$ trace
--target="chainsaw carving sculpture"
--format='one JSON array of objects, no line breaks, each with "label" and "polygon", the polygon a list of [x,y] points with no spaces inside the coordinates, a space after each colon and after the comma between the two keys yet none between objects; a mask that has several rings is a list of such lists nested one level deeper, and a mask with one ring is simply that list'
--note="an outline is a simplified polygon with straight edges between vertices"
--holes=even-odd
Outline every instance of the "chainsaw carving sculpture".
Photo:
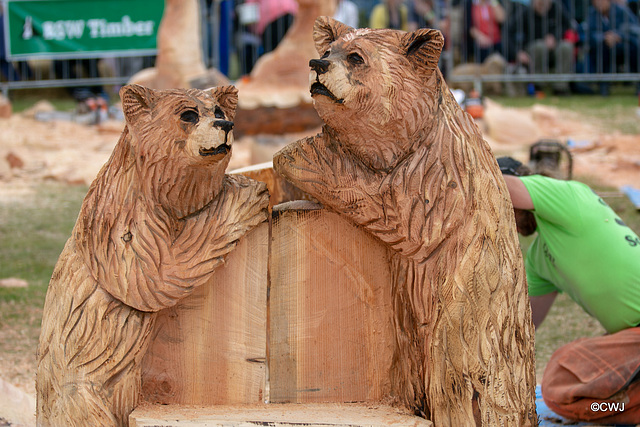
[{"label": "chainsaw carving sculpture", "polygon": [[353,29],[327,17],[317,18],[313,35],[321,58],[312,60],[311,92],[316,109],[325,123],[322,133],[289,145],[274,156],[276,171],[328,207],[349,219],[383,241],[390,249],[396,345],[391,375],[392,391],[397,400],[440,426],[499,425],[522,426],[537,425],[534,401],[535,380],[533,331],[523,266],[511,204],[505,185],[491,151],[472,119],[458,107],[437,66],[444,37],[437,30],[423,29],[410,33],[392,30]]},{"label": "chainsaw carving sculpture", "polygon": [[237,103],[237,90],[231,86],[202,91],[196,89],[156,91],[140,86],[124,86],[120,93],[127,124],[110,159],[99,173],[83,203],[76,225],[56,265],[46,296],[38,354],[37,387],[37,423],[42,426],[128,426],[128,416],[138,403],[141,386],[141,360],[147,348],[157,310],[172,306],[208,280],[243,234],[267,219],[268,194],[265,185],[241,176],[229,176],[224,173],[231,156],[233,120]]}]

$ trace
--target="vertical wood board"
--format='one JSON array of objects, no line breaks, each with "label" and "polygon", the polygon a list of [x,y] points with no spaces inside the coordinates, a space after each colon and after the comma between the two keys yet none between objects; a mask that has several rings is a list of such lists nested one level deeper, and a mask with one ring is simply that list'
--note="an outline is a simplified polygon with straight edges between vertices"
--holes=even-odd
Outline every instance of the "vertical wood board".
[{"label": "vertical wood board", "polygon": [[284,204],[274,208],[270,260],[270,309],[269,352],[270,400],[274,403],[365,402],[378,401],[388,395],[390,388],[389,370],[391,363],[393,338],[392,327],[391,278],[386,248],[371,236],[334,213],[319,209],[289,208]]},{"label": "vertical wood board", "polygon": [[143,362],[143,399],[151,402],[202,405],[261,403],[265,397],[266,325],[266,310],[268,241],[268,224],[264,223],[243,237],[226,259],[226,264],[215,272],[212,279],[174,307],[160,312],[156,323],[153,340]]}]

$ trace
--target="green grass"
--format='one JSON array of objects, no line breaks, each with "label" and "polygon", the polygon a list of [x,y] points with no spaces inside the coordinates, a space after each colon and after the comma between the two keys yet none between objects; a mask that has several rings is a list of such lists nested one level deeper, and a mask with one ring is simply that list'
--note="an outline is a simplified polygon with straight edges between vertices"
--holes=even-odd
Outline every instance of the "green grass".
[{"label": "green grass", "polygon": [[12,277],[24,280],[30,284],[27,288],[0,288],[0,372],[7,376],[6,380],[24,387],[28,390],[33,390],[33,368],[47,286],[57,259],[75,223],[81,203],[87,191],[87,187],[49,183],[45,183],[38,186],[35,191],[17,195],[10,200],[0,199],[0,279]]},{"label": "green grass", "polygon": [[27,95],[17,95],[11,100],[14,113],[19,113],[32,107],[39,101],[45,99],[55,107],[57,111],[73,111],[77,106],[77,101],[70,97],[54,98],[48,98],[45,96],[41,96],[34,94]]}]

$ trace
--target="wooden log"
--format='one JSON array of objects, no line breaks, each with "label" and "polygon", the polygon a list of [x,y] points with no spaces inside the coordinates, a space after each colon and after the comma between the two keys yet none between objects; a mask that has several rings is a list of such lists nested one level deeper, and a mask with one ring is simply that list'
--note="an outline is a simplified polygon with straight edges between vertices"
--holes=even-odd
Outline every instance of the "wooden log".
[{"label": "wooden log", "polygon": [[388,396],[390,391],[390,369],[393,343],[390,271],[386,247],[360,228],[353,225],[338,215],[318,208],[316,204],[305,202],[293,202],[274,207],[270,256],[269,353],[270,401],[276,403],[290,402],[303,403],[334,402],[378,402]]},{"label": "wooden log", "polygon": [[228,427],[275,426],[303,426],[352,427],[356,426],[379,427],[433,427],[430,421],[414,416],[400,409],[382,405],[378,406],[345,404],[296,404],[294,405],[268,405],[244,407],[236,406],[223,406],[202,408],[179,406],[144,405],[137,408],[130,416],[130,427],[172,426],[178,427],[197,426],[209,426],[222,425]]},{"label": "wooden log", "polygon": [[[239,110],[235,122],[234,133],[237,138],[249,135],[269,134],[276,135],[309,131],[320,127],[322,123],[316,111],[306,97],[301,101],[295,97],[290,103],[294,106],[282,106],[278,105],[270,106],[257,106],[254,108],[246,108]],[[273,95],[273,91],[266,93],[270,96]],[[272,98],[266,98],[264,102]]]},{"label": "wooden log", "polygon": [[336,6],[336,0],[298,0],[299,8],[292,25],[274,50],[261,56],[252,70],[250,76],[245,76],[236,82],[240,94],[237,124],[235,131],[237,136],[265,133],[277,134],[299,132],[319,127],[322,123],[313,108],[308,86],[308,60],[315,56],[315,46],[312,36],[312,30],[315,18],[322,15],[333,16]]},{"label": "wooden log", "polygon": [[209,281],[175,306],[159,312],[152,342],[143,361],[143,399],[150,402],[201,405],[260,403],[265,399],[266,320],[268,239],[268,223],[263,223],[240,240],[236,248],[228,257],[224,266],[217,270]]}]

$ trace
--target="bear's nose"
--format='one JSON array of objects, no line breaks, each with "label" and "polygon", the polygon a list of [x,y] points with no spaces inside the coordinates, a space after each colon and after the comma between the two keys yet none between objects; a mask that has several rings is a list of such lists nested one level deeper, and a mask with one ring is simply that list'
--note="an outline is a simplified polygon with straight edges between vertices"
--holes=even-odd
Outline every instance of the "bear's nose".
[{"label": "bear's nose", "polygon": [[222,120],[218,120],[213,122],[213,127],[219,128],[221,129],[226,133],[227,133],[233,129],[234,123],[230,121]]},{"label": "bear's nose", "polygon": [[322,59],[310,59],[309,64],[310,68],[313,70],[318,74],[323,74],[327,72],[330,64],[330,62]]}]

